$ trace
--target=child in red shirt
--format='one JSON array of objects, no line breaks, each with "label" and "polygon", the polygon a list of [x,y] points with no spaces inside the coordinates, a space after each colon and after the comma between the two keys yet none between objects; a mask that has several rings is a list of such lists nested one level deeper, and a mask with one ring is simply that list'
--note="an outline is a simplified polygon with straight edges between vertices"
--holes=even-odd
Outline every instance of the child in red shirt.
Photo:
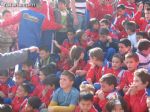
[{"label": "child in red shirt", "polygon": [[30,97],[27,102],[26,104],[21,111],[22,112],[40,112],[39,109],[42,104],[41,100],[37,97],[35,96],[31,97]]},{"label": "child in red shirt", "polygon": [[91,18],[93,19],[90,19],[89,27],[88,28],[85,32],[90,41],[96,42],[99,38],[99,21],[95,18]]},{"label": "child in red shirt", "polygon": [[13,109],[13,112],[18,112],[24,107],[25,103],[28,98],[28,96],[30,92],[30,86],[28,84],[24,83],[21,85],[20,84],[18,88],[17,89],[16,94],[11,104]]},{"label": "child in red shirt", "polygon": [[82,91],[84,92],[80,92],[79,101],[79,106],[76,107],[75,112],[98,112],[93,105],[93,94],[87,91]]},{"label": "child in red shirt", "polygon": [[129,53],[125,55],[125,63],[128,69],[124,72],[122,79],[121,77],[121,82],[119,86],[117,88],[120,90],[124,89],[122,90],[125,92],[128,90],[129,86],[133,81],[133,76],[134,72],[138,67],[139,62],[139,58],[137,54],[135,53]]},{"label": "child in red shirt", "polygon": [[145,88],[146,89],[148,87],[150,87],[150,76],[146,69],[139,69],[134,72],[134,77],[133,82],[130,86],[124,97],[126,101],[127,101],[130,108],[131,112],[146,112],[148,108],[146,102],[147,97],[146,92]]},{"label": "child in red shirt", "polygon": [[112,58],[112,67],[110,68],[106,68],[105,73],[111,73],[115,75],[117,79],[118,83],[119,84],[124,72],[125,71],[121,69],[123,62],[123,57],[119,54],[114,54]]},{"label": "child in red shirt", "polygon": [[91,64],[91,66],[87,73],[86,78],[87,82],[91,84],[98,82],[99,82],[99,80],[103,74],[102,71],[103,73],[102,67],[103,69],[103,63],[104,57],[103,52],[101,48],[96,48],[98,47],[91,49],[89,53],[90,60]]},{"label": "child in red shirt", "polygon": [[27,80],[29,80],[34,86],[38,85],[40,81],[39,82],[39,78],[37,74],[36,74],[34,69],[33,68],[33,64],[31,60],[28,60],[22,64],[22,70],[27,71],[25,72],[30,73],[28,75],[30,76],[27,76]]},{"label": "child in red shirt", "polygon": [[116,92],[115,88],[117,85],[117,81],[116,77],[112,74],[107,74],[103,76],[102,76],[101,80],[100,78],[101,89],[99,89],[96,93],[94,100],[94,103],[99,106],[99,108],[103,109],[101,110],[103,111],[105,110],[105,106],[108,100],[109,100],[117,96],[117,92]]}]

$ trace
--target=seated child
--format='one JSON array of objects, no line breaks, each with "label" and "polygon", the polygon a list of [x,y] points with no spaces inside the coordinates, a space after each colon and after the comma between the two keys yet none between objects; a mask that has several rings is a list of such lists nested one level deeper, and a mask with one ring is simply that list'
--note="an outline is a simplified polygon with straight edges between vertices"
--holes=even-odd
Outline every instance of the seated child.
[{"label": "seated child", "polygon": [[116,98],[111,99],[106,103],[106,107],[105,105],[106,112],[129,112],[127,104],[125,100],[120,96],[119,96]]},{"label": "seated child", "polygon": [[121,55],[117,53],[118,54],[114,54],[112,58],[112,67],[110,68],[105,68],[105,75],[107,73],[111,73],[115,75],[117,79],[118,83],[119,84],[124,72],[123,68],[122,70],[123,59]]},{"label": "seated child", "polygon": [[125,55],[125,61],[127,68],[127,70],[125,70],[123,75],[120,81],[121,81],[119,85],[117,87],[118,90],[122,90],[122,88],[125,93],[128,89],[129,87],[129,86],[133,81],[133,76],[135,75],[133,75],[135,70],[138,69],[139,61],[138,55],[135,53],[129,53]]},{"label": "seated child", "polygon": [[13,98],[13,95],[11,95],[12,93],[11,92],[13,91],[11,91],[14,86],[15,86],[15,82],[13,81],[11,77],[9,77],[9,74],[7,70],[0,70],[0,97],[3,98],[5,104],[6,103],[10,103],[10,101],[8,101],[8,98],[11,98],[9,99]]},{"label": "seated child", "polygon": [[98,105],[99,108],[103,111],[105,110],[105,106],[108,100],[112,99],[112,98],[117,96],[118,92],[117,94],[115,87],[117,86],[117,81],[116,77],[112,74],[106,74],[102,76],[100,80],[100,83],[101,87],[96,93],[94,100],[94,104],[97,105]]},{"label": "seated child", "polygon": [[119,48],[119,52],[124,58],[126,54],[132,52],[132,49],[130,40],[126,39],[128,38],[123,38],[124,39],[120,39],[118,46]]},{"label": "seated child", "polygon": [[13,99],[11,104],[14,112],[19,112],[25,105],[27,98],[28,100],[29,94],[31,91],[30,85],[26,84],[28,83],[24,83],[20,85],[19,85],[17,89],[16,94],[14,98],[15,99]]},{"label": "seated child", "polygon": [[89,24],[88,28],[85,32],[87,37],[88,37],[90,41],[95,42],[98,40],[99,36],[99,31],[98,33],[99,29],[99,21],[95,18],[91,18]]},{"label": "seated child", "polygon": [[44,83],[43,85],[43,80],[45,80],[47,76],[48,76],[54,73],[53,69],[49,66],[44,66],[46,67],[42,67],[39,71],[39,75],[40,83],[37,85],[36,86],[32,94],[34,96],[41,96],[39,94],[41,93],[38,91],[42,91],[45,87]]},{"label": "seated child", "polygon": [[92,46],[92,48],[97,47],[101,47],[99,48],[103,49],[103,51],[105,54],[105,59],[110,60],[111,60],[112,57],[114,53],[116,53],[118,49],[118,43],[113,39],[111,39],[113,38],[109,36],[109,30],[106,28],[101,28],[99,31],[99,40],[95,42]]},{"label": "seated child", "polygon": [[139,58],[139,68],[144,68],[149,70],[150,72],[150,41],[146,39],[143,39],[139,41],[138,44],[138,49],[137,54]]},{"label": "seated child", "polygon": [[39,78],[37,73],[35,73],[35,71],[33,67],[33,64],[31,60],[28,60],[22,64],[22,70],[26,71],[28,73],[27,80],[28,80],[35,86],[39,84]]},{"label": "seated child", "polygon": [[93,93],[91,93],[87,91],[88,92],[84,91],[82,92],[80,92],[79,101],[79,105],[76,107],[75,112],[98,112],[95,108],[93,104],[93,97],[94,97]]},{"label": "seated child", "polygon": [[51,57],[49,48],[47,47],[49,46],[42,46],[38,48],[40,49],[39,53],[40,59],[37,58],[35,65],[39,67],[40,68],[44,66],[48,65],[53,62],[55,63],[55,61],[54,57]]},{"label": "seated child", "polygon": [[43,107],[45,104],[46,108],[50,102],[52,98],[53,92],[54,92],[57,87],[58,89],[59,83],[59,78],[54,75],[49,75],[45,77],[47,78],[42,81],[43,85],[44,85],[42,90],[40,91],[39,92],[38,96],[41,100],[42,104],[43,102]]},{"label": "seated child", "polygon": [[133,112],[146,112],[148,108],[147,107],[146,101],[147,97],[146,92],[146,88],[150,87],[150,75],[147,71],[146,69],[139,69],[134,72],[134,77],[133,82],[130,86],[127,92],[126,92],[124,97],[128,104],[130,108],[130,111]]},{"label": "seated child", "polygon": [[26,104],[23,108],[21,112],[40,112],[39,109],[42,104],[41,100],[37,97],[36,96],[32,96],[34,97],[31,97],[28,99]]},{"label": "seated child", "polygon": [[87,73],[86,78],[87,82],[91,84],[98,82],[100,81],[98,80],[102,77],[103,73],[103,66],[104,56],[103,52],[101,48],[96,48],[98,47],[91,49],[89,52],[89,54],[91,66]]},{"label": "seated child", "polygon": [[48,108],[48,112],[70,112],[74,111],[75,107],[77,104],[79,96],[79,94],[78,90],[73,87],[72,87],[74,82],[75,76],[74,78],[74,74],[68,71],[65,71],[61,74],[60,79],[60,88],[59,88],[55,91],[51,101]]}]

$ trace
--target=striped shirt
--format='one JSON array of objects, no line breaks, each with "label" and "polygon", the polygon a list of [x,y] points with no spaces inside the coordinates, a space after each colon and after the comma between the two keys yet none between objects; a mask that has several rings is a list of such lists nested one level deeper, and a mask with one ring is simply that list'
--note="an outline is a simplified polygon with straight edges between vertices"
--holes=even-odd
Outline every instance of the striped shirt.
[{"label": "striped shirt", "polygon": [[75,0],[75,4],[76,12],[77,14],[81,14],[84,15],[86,10],[86,0]]},{"label": "striped shirt", "polygon": [[137,52],[137,54],[139,58],[139,67],[141,68],[150,69],[150,55],[146,56],[142,55],[141,53]]}]

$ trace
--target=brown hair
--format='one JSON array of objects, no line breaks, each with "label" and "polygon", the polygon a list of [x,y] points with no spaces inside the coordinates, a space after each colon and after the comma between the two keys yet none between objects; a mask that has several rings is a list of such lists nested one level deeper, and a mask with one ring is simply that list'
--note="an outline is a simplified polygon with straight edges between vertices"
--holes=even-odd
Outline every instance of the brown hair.
[{"label": "brown hair", "polygon": [[61,75],[67,76],[71,81],[74,81],[75,80],[75,76],[74,73],[71,72],[67,70],[66,70],[64,71],[63,71]]},{"label": "brown hair", "polygon": [[149,83],[148,86],[149,87],[150,87],[150,75],[146,69],[142,68],[140,69],[139,69],[134,72],[134,76],[136,76],[140,78],[143,84],[145,84],[147,81]]},{"label": "brown hair", "polygon": [[73,48],[70,49],[70,54],[69,52],[71,60],[73,60],[74,61],[79,59],[81,55],[81,54],[83,51],[84,50],[80,47],[75,45],[71,47]]},{"label": "brown hair", "polygon": [[139,58],[137,54],[135,53],[128,53],[125,55],[125,59],[129,58],[133,58],[136,62],[139,62]]},{"label": "brown hair", "polygon": [[143,39],[139,41],[138,44],[138,50],[141,51],[146,50],[150,48],[150,41],[146,39]]},{"label": "brown hair", "polygon": [[96,57],[97,60],[102,61],[104,60],[104,54],[102,49],[97,47],[94,48],[89,51],[89,56],[93,58],[94,57]]},{"label": "brown hair", "polygon": [[124,58],[122,57],[123,56],[118,53],[117,53],[115,54],[114,54],[112,58],[114,58],[114,57],[119,59],[121,62],[122,64],[124,60]]},{"label": "brown hair", "polygon": [[103,75],[100,80],[100,82],[105,82],[109,85],[114,85],[115,88],[117,85],[117,79],[112,73],[108,73],[108,74]]}]

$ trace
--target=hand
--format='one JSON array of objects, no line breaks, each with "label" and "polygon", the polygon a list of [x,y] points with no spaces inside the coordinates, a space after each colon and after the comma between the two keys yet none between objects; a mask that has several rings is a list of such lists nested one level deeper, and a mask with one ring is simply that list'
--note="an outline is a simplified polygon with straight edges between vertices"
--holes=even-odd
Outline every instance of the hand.
[{"label": "hand", "polygon": [[31,53],[36,52],[38,53],[39,52],[39,48],[34,46],[30,47],[28,49]]},{"label": "hand", "polygon": [[125,93],[128,91],[129,87],[128,86],[124,86],[123,91]]},{"label": "hand", "polygon": [[51,41],[55,44],[55,46],[59,48],[60,46],[56,40]]},{"label": "hand", "polygon": [[64,29],[67,27],[64,25],[61,27]]},{"label": "hand", "polygon": [[147,102],[147,107],[150,108],[150,97],[148,95],[147,99],[146,104]]},{"label": "hand", "polygon": [[102,90],[98,90],[97,93],[98,96],[101,101],[105,99],[104,92]]},{"label": "hand", "polygon": [[95,42],[92,41],[88,42],[88,46],[92,46],[94,43]]},{"label": "hand", "polygon": [[8,98],[13,98],[14,96],[14,94],[12,93],[8,93]]},{"label": "hand", "polygon": [[129,90],[128,90],[130,94],[131,95],[132,95],[136,94],[137,90],[137,86],[136,85],[132,83],[130,86]]}]

